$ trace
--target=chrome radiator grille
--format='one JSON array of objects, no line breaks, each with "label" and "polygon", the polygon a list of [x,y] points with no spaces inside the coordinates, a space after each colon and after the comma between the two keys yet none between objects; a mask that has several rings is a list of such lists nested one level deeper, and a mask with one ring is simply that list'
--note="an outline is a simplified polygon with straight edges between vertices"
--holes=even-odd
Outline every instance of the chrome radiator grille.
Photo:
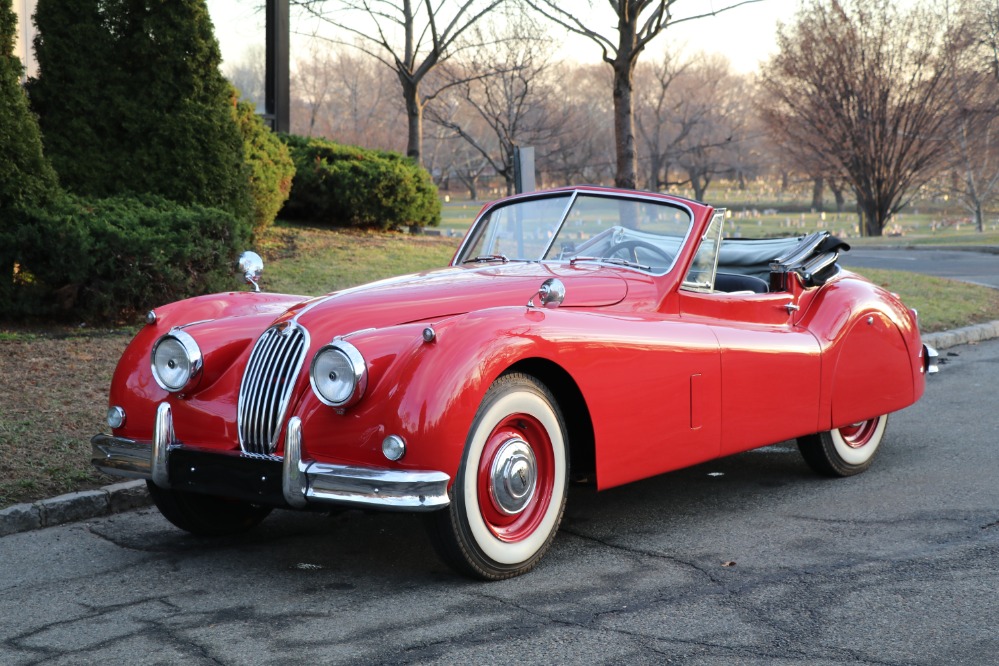
[{"label": "chrome radiator grille", "polygon": [[238,401],[238,431],[241,449],[247,453],[272,454],[276,447],[292,391],[300,372],[308,345],[308,335],[305,329],[291,322],[285,322],[266,330],[257,341],[251,354],[241,384]]}]

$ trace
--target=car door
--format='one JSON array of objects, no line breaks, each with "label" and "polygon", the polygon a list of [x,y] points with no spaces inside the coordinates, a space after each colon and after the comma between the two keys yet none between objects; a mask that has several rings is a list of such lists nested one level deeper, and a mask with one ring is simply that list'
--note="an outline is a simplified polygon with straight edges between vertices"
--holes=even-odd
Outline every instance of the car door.
[{"label": "car door", "polygon": [[821,368],[820,345],[811,332],[795,324],[802,292],[798,289],[765,293],[743,292],[726,293],[714,290],[717,248],[720,244],[723,212],[719,211],[702,241],[691,267],[679,290],[680,320],[702,323],[711,330],[719,344],[721,373],[720,407],[721,429],[721,454],[726,455],[816,431],[818,425]]}]

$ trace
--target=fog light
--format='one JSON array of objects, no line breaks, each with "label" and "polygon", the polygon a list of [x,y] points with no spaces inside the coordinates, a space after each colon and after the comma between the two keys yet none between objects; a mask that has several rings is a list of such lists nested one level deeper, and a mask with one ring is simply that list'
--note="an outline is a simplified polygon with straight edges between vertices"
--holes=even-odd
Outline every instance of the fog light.
[{"label": "fog light", "polygon": [[107,412],[107,423],[110,428],[115,429],[122,427],[125,423],[126,415],[124,409],[119,406],[111,406]]},{"label": "fog light", "polygon": [[400,437],[396,435],[389,435],[383,440],[382,447],[382,451],[386,458],[392,461],[398,461],[405,455],[406,447],[404,440]]}]

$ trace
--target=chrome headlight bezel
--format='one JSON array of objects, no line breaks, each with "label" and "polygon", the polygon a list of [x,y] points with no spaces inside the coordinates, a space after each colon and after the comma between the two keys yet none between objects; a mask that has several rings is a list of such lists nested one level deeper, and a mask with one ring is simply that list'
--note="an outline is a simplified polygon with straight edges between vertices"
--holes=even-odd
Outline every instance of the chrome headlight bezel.
[{"label": "chrome headlight bezel", "polygon": [[[361,399],[366,391],[368,378],[366,362],[359,350],[350,343],[343,340],[335,340],[318,350],[312,360],[309,373],[311,386],[315,395],[323,404],[338,408],[346,408],[357,404]],[[339,355],[338,361],[346,361],[349,371],[346,377],[338,376],[339,381],[345,379],[349,382],[349,391],[338,391],[334,396],[329,390],[327,377],[317,378],[317,368],[326,354],[335,354]]]},{"label": "chrome headlight bezel", "polygon": [[[175,329],[159,338],[152,347],[150,359],[153,377],[159,387],[171,393],[179,393],[193,389],[200,378],[203,365],[203,355],[197,343],[192,336],[183,331]],[[157,363],[157,353],[165,343],[176,344],[179,348],[174,348],[182,353],[188,368],[180,377],[183,381],[178,380],[171,383],[166,380],[166,373],[164,368],[160,368]]]}]

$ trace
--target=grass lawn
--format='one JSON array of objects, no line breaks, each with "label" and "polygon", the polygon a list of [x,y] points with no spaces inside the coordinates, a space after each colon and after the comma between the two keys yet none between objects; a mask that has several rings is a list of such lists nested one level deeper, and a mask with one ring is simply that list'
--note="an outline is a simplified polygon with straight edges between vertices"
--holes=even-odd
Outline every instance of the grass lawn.
[{"label": "grass lawn", "polygon": [[[75,328],[26,331],[0,327],[0,447],[0,507],[93,487],[119,480],[98,475],[90,465],[90,436],[106,429],[104,422],[108,388],[115,364],[129,340],[133,330],[97,331]],[[326,230],[280,224],[259,245],[267,265],[261,287],[268,291],[315,295],[377,279],[446,265],[458,244],[459,238]],[[862,269],[863,274],[901,295],[908,305],[918,309],[924,331],[940,330],[999,318],[999,291],[915,274]],[[479,204],[445,204],[446,228],[465,231]]]}]

